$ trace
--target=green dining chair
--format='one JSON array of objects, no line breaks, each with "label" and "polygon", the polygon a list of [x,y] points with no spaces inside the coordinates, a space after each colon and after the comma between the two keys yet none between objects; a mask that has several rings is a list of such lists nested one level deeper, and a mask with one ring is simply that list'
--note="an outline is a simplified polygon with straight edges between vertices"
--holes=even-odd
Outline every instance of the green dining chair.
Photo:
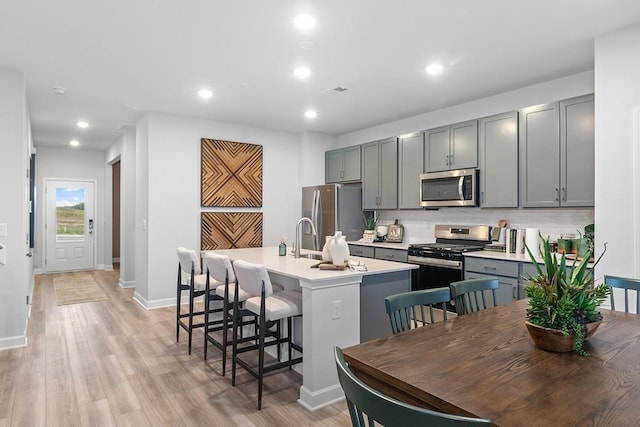
[{"label": "green dining chair", "polygon": [[[386,311],[389,317],[393,334],[435,322],[434,309],[438,310],[438,303],[444,320],[447,320],[446,303],[451,300],[450,288],[446,287],[440,287],[396,294],[385,298],[385,305]],[[428,311],[429,318],[425,315]]]},{"label": "green dining chair", "polygon": [[[604,275],[604,283],[612,288],[616,288],[624,290],[625,304],[625,312],[629,313],[629,292],[635,293],[636,307],[635,313],[640,315],[640,280],[636,279]],[[614,292],[612,290],[610,297],[611,310],[615,310]]]},{"label": "green dining chair", "polygon": [[485,419],[462,417],[429,410],[402,402],[388,396],[372,388],[357,378],[345,362],[343,352],[339,347],[335,347],[334,351],[339,381],[345,395],[353,427],[359,427],[374,426],[373,422],[389,427],[395,427],[430,426],[439,427],[490,426],[492,421]]},{"label": "green dining chair", "polygon": [[[486,309],[496,305],[496,291],[499,287],[498,279],[494,277],[487,277],[489,278],[470,279],[454,282],[450,284],[452,298],[458,315],[462,315]],[[488,300],[486,293],[491,294],[492,299]]]}]

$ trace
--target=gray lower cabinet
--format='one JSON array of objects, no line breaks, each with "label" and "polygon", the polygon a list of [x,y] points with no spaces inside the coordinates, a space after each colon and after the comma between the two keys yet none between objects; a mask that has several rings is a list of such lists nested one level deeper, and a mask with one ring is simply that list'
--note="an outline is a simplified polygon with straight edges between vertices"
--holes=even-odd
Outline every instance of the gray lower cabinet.
[{"label": "gray lower cabinet", "polygon": [[349,248],[350,254],[354,256],[370,258],[374,258],[374,247],[359,245],[349,244]]},{"label": "gray lower cabinet", "polygon": [[480,186],[480,207],[492,208],[518,207],[518,113],[515,111],[484,118],[478,121],[479,149]]},{"label": "gray lower cabinet", "polygon": [[419,175],[423,172],[424,142],[424,134],[421,132],[409,135],[398,137],[398,209],[420,209],[420,192]]},{"label": "gray lower cabinet", "polygon": [[361,148],[359,145],[325,152],[325,183],[333,183],[361,181]]},{"label": "gray lower cabinet", "polygon": [[594,206],[594,103],[593,94],[559,102],[522,109],[520,116],[520,198],[522,207],[563,207]]},{"label": "gray lower cabinet", "polygon": [[464,279],[471,279],[493,277],[498,279],[500,287],[496,292],[497,305],[505,304],[519,299],[519,262],[506,261],[483,258],[477,258],[465,257],[465,268]]},{"label": "gray lower cabinet", "polygon": [[408,250],[385,248],[375,247],[374,258],[384,260],[400,262],[408,262]]},{"label": "gray lower cabinet", "polygon": [[389,209],[397,209],[397,204],[398,179],[397,172],[397,140],[395,137],[362,145],[362,210]]},{"label": "gray lower cabinet", "polygon": [[478,164],[478,124],[477,120],[468,121],[426,131],[425,135],[424,168],[424,172],[434,172],[452,169],[477,168]]}]

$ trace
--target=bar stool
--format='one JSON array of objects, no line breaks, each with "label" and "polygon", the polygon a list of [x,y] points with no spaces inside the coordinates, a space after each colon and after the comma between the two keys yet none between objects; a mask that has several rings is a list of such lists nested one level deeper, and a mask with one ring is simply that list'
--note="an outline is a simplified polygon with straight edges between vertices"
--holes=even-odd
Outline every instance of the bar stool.
[{"label": "bar stool", "polygon": [[[200,328],[204,327],[204,320],[199,323],[194,323],[194,316],[204,316],[204,310],[195,312],[194,309],[194,300],[205,294],[206,278],[202,273],[199,258],[194,250],[190,250],[183,247],[177,247],[178,260],[177,291],[176,326],[176,342],[179,342],[180,328],[185,329],[188,334],[188,353],[191,354],[192,346],[192,336],[194,328]],[[181,313],[181,297],[184,290],[189,290],[189,310],[185,313]],[[184,321],[185,318],[189,320]]]},{"label": "bar stool", "polygon": [[[233,264],[237,280],[233,306],[233,334],[232,371],[232,385],[235,385],[236,365],[239,365],[252,375],[258,379],[258,409],[261,409],[262,403],[263,378],[265,373],[285,367],[291,368],[294,364],[302,362],[302,356],[292,359],[292,350],[296,350],[302,353],[302,347],[292,342],[292,317],[302,316],[302,292],[295,290],[286,290],[274,292],[272,284],[264,265],[250,263],[242,260],[236,260]],[[258,344],[238,346],[237,331],[241,315],[259,315],[258,326]],[[265,346],[277,345],[278,361],[265,366]],[[258,350],[258,365],[257,370],[239,356],[240,354]],[[238,296],[240,288],[251,295],[245,302],[244,308],[240,308]],[[281,355],[280,344],[288,344],[288,360],[281,362]],[[280,323],[282,319],[287,319],[287,337],[282,337]]]},{"label": "bar stool", "polygon": [[[228,283],[235,283],[236,279],[232,264],[228,256],[209,252],[204,255],[203,260],[203,268],[206,272],[205,306],[209,308],[212,301],[222,301],[222,318],[211,321],[209,312],[205,312],[205,324],[204,359],[207,360],[209,342],[222,351],[222,375],[226,375],[226,364],[227,346],[232,343],[228,340],[228,329],[232,327],[233,323],[230,313],[230,307],[233,302],[235,291],[235,286],[230,288]],[[239,303],[243,303],[250,295],[241,289],[239,291]],[[222,336],[221,340],[216,339],[215,333],[220,331]],[[243,326],[246,323],[241,322]]]}]

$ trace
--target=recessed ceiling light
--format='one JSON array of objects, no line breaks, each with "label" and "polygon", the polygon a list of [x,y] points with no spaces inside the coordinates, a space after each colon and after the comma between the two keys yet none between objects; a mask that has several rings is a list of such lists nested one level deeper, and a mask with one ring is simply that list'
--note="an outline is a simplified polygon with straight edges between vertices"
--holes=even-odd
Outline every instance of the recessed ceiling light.
[{"label": "recessed ceiling light", "polygon": [[301,30],[308,30],[314,27],[316,21],[314,17],[310,15],[306,14],[303,14],[299,15],[294,18],[294,22],[297,28]]},{"label": "recessed ceiling light", "polygon": [[299,78],[301,79],[305,79],[309,77],[310,75],[310,69],[304,66],[300,66],[302,67],[299,67],[294,70],[294,74]]},{"label": "recessed ceiling light", "polygon": [[308,110],[304,113],[305,115],[305,117],[309,119],[313,119],[317,117],[317,112],[313,110]]},{"label": "recessed ceiling light", "polygon": [[85,121],[79,121],[76,123],[77,127],[82,128],[86,128],[90,125]]},{"label": "recessed ceiling light", "polygon": [[211,90],[207,89],[201,89],[198,93],[199,96],[204,99],[208,99],[212,97],[213,93]]},{"label": "recessed ceiling light", "polygon": [[314,47],[314,43],[311,41],[303,41],[299,43],[299,46],[301,49],[308,50],[312,49]]},{"label": "recessed ceiling light", "polygon": [[53,93],[59,95],[64,95],[66,91],[66,88],[59,86],[52,88]]},{"label": "recessed ceiling light", "polygon": [[427,65],[426,71],[428,74],[434,76],[439,74],[442,73],[443,69],[444,69],[443,65],[438,63],[435,63],[428,66]]},{"label": "recessed ceiling light", "polygon": [[75,147],[79,146],[80,145],[79,141],[75,140],[70,140],[68,144],[69,145]]}]

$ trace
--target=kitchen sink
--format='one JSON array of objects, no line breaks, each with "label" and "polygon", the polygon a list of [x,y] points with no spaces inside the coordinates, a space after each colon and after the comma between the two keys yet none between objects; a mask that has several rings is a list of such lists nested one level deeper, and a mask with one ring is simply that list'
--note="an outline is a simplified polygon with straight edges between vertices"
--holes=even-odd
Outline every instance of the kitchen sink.
[{"label": "kitchen sink", "polygon": [[301,254],[300,257],[303,258],[311,259],[316,260],[322,260],[322,254],[317,254],[309,253],[307,254]]}]

